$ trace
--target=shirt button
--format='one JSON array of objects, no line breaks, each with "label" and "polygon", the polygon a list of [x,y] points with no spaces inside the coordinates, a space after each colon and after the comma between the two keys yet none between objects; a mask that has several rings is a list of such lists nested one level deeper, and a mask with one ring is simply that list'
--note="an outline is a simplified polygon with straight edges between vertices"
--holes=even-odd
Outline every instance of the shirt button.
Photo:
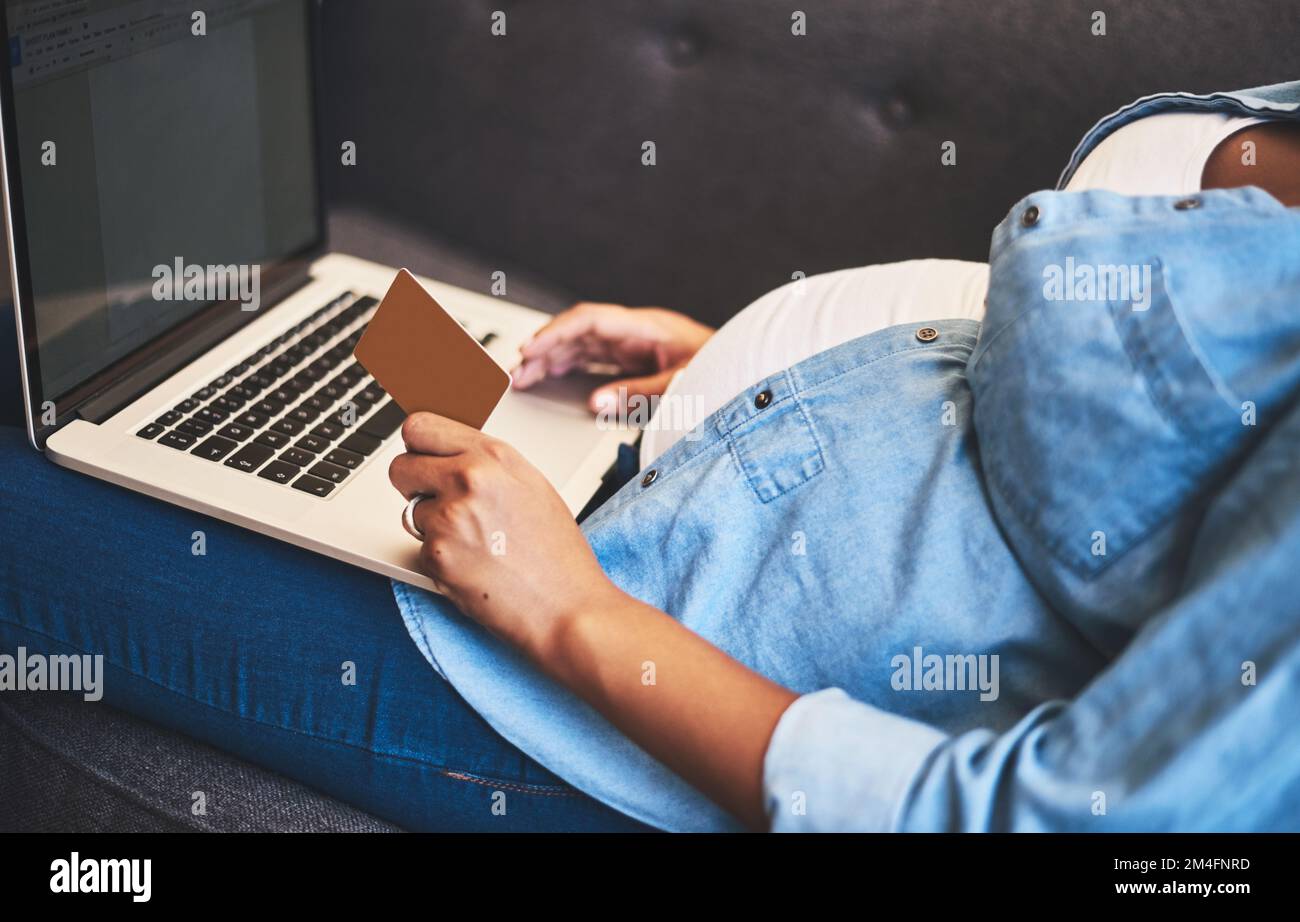
[{"label": "shirt button", "polygon": [[1031,227],[1038,223],[1040,216],[1040,211],[1038,207],[1030,205],[1022,214],[1021,219],[1022,226]]},{"label": "shirt button", "polygon": [[646,472],[641,481],[641,484],[643,488],[651,485],[657,478],[658,474],[657,469],[651,469]]},{"label": "shirt button", "polygon": [[931,327],[922,327],[916,331],[916,338],[923,342],[930,342],[936,339],[939,334],[937,330]]},{"label": "shirt button", "polygon": [[764,390],[755,396],[754,406],[760,410],[765,408],[771,403],[772,395],[770,390]]},{"label": "shirt button", "polygon": [[1192,197],[1176,201],[1173,207],[1178,210],[1191,210],[1200,207],[1201,203],[1199,198]]}]

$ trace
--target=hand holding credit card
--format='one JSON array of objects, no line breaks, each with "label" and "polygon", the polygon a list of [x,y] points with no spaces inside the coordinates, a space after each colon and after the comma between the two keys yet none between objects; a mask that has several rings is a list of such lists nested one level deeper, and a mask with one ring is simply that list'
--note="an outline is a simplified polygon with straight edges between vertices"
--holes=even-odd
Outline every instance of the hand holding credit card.
[{"label": "hand holding credit card", "polygon": [[406,413],[432,412],[481,430],[510,386],[510,374],[496,363],[470,333],[434,299],[407,269],[401,269],[353,351],[356,358]]}]

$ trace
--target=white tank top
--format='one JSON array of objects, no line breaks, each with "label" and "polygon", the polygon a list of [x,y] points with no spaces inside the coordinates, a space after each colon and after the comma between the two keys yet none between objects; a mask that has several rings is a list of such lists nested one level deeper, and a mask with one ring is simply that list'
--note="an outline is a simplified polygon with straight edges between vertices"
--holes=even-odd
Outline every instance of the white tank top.
[{"label": "white tank top", "polygon": [[1102,189],[1128,195],[1180,195],[1200,191],[1204,167],[1215,148],[1226,138],[1245,127],[1264,120],[1252,117],[1238,117],[1215,113],[1179,112],[1149,116],[1127,124],[1108,135],[1085,157],[1064,190]]},{"label": "white tank top", "polygon": [[[836,345],[896,324],[955,318],[983,319],[989,267],[984,263],[930,259],[842,270],[793,282],[766,294],[731,318],[672,380],[661,405],[675,408],[673,413],[656,414],[643,434],[639,461],[644,469],[690,429],[741,391],[765,377]],[[1203,168],[1216,146],[1231,134],[1262,119],[1211,113],[1182,112],[1151,115],[1119,128],[1098,144],[1077,169],[1065,190],[1103,189],[1129,195],[1177,195],[1200,191]],[[681,413],[680,407],[692,407],[693,413]]]}]

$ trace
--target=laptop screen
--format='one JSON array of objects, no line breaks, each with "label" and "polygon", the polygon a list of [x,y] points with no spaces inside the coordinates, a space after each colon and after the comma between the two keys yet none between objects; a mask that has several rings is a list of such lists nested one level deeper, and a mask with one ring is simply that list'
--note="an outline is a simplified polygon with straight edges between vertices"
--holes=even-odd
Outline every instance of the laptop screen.
[{"label": "laptop screen", "polygon": [[46,398],[57,398],[215,301],[239,301],[232,309],[257,310],[261,269],[303,250],[319,237],[317,180],[315,175],[308,9],[305,0],[211,0],[201,5],[164,0],[6,0],[16,136],[6,145],[19,164],[41,389]]}]

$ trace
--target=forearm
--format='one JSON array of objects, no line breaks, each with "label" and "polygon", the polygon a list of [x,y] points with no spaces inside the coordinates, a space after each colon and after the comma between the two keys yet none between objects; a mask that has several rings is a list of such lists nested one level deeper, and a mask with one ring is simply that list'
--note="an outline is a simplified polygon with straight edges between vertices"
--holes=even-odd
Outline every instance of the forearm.
[{"label": "forearm", "polygon": [[763,805],[763,761],[774,727],[796,695],[739,663],[664,613],[612,587],[595,602],[565,617],[528,652],[547,673],[583,698],[635,742],[755,830],[766,826]]}]

